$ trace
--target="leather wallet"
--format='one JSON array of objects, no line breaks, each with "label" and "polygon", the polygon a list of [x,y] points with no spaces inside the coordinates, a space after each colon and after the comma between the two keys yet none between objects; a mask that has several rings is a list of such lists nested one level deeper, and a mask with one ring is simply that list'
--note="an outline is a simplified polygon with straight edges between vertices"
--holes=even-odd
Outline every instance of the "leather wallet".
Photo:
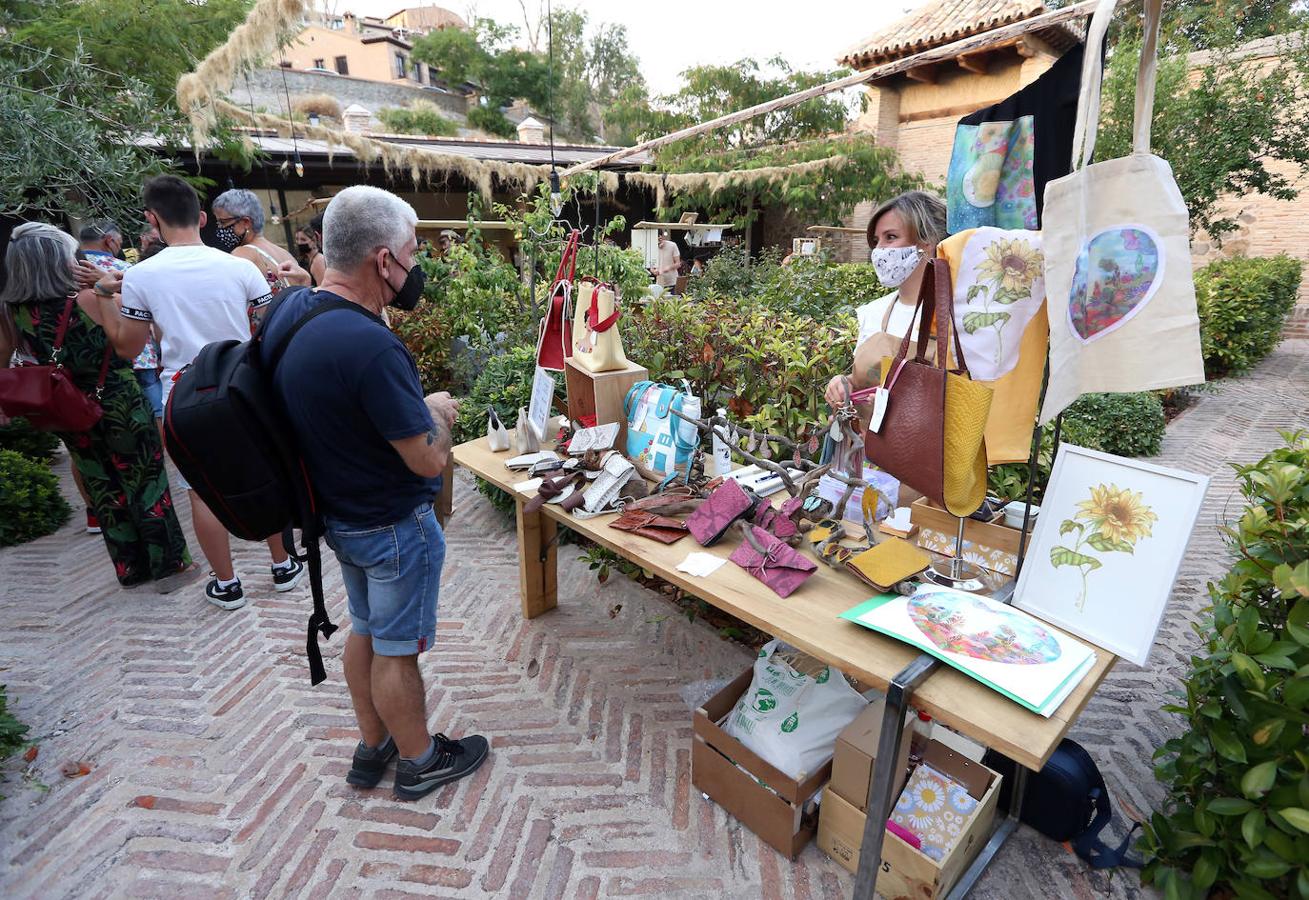
[{"label": "leather wallet", "polygon": [[901,581],[924,570],[930,565],[931,557],[927,552],[903,539],[891,538],[849,559],[845,566],[864,582],[880,590],[888,590]]},{"label": "leather wallet", "polygon": [[615,520],[609,523],[610,527],[629,532],[667,544],[674,544],[688,533],[687,525],[678,519],[640,510],[629,510]]},{"label": "leather wallet", "polygon": [[752,525],[742,524],[745,541],[734,550],[729,559],[770,588],[780,597],[787,597],[800,587],[803,583],[817,568],[815,563],[783,541]]},{"label": "leather wallet", "polygon": [[753,518],[759,504],[767,501],[748,491],[733,480],[727,479],[685,520],[689,531],[701,546],[710,547],[719,541],[733,524],[739,520]]}]

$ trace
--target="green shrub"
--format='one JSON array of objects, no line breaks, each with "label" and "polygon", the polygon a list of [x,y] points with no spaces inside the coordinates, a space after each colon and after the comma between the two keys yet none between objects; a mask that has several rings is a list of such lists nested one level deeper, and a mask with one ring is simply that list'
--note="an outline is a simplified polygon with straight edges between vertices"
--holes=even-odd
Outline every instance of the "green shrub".
[{"label": "green shrub", "polygon": [[772,310],[785,311],[822,318],[838,313],[851,313],[859,306],[885,295],[888,291],[880,284],[871,263],[833,264],[824,255],[794,258],[791,264],[782,267],[780,253],[774,248],[767,249],[756,259],[750,260],[742,247],[726,248],[710,260],[703,274],[689,281],[686,295],[694,299],[732,297]]},{"label": "green shrub", "polygon": [[[1160,451],[1165,425],[1163,406],[1159,396],[1152,392],[1120,394],[1090,394],[1082,396],[1065,410],[1060,435],[1061,442],[1128,457],[1157,455]],[[1025,498],[1029,467],[1025,462],[993,466],[988,473],[988,491],[1007,501]],[[1040,503],[1053,463],[1053,422],[1043,428],[1034,501]]]},{"label": "green shrub", "polygon": [[457,124],[452,120],[442,115],[439,108],[431,102],[417,100],[407,107],[385,107],[378,110],[377,115],[384,128],[393,133],[432,136],[449,136],[457,134]]},{"label": "green shrub", "polygon": [[[502,355],[491,358],[475,381],[468,397],[462,399],[454,431],[454,442],[460,443],[486,435],[487,407],[492,406],[506,427],[512,429],[517,421],[519,408],[526,408],[530,402],[532,385],[536,363],[535,345],[523,345],[511,349]],[[506,493],[478,478],[478,489],[492,500],[493,505],[505,512],[513,509],[513,500]],[[561,401],[564,397],[563,373],[555,373],[556,395]]]},{"label": "green shrub", "polygon": [[6,686],[0,683],[0,762],[6,760],[24,745],[24,737],[29,727],[21,723],[7,710],[7,703]]},{"label": "green shrub", "polygon": [[508,120],[498,108],[475,105],[468,110],[467,119],[470,126],[488,133],[492,135],[510,139],[516,137],[516,128],[513,123]]},{"label": "green shrub", "polygon": [[4,485],[0,497],[0,547],[24,543],[55,531],[70,517],[70,508],[60,492],[57,477],[45,464],[27,458],[11,450],[0,450],[0,485]]},{"label": "green shrub", "polygon": [[52,459],[61,443],[53,433],[33,429],[24,418],[13,418],[9,424],[0,427],[0,449],[14,451],[31,459],[40,461]]},{"label": "green shrub", "polygon": [[1195,279],[1206,377],[1213,378],[1244,373],[1266,357],[1278,343],[1286,317],[1295,305],[1302,274],[1302,262],[1284,254],[1268,258],[1234,257],[1213,262],[1196,272]]},{"label": "green shrub", "polygon": [[1185,719],[1181,735],[1166,741],[1157,753],[1156,777],[1168,788],[1164,808],[1151,817],[1140,843],[1148,860],[1141,879],[1162,889],[1166,897],[1236,896],[1242,898],[1305,898],[1309,896],[1309,763],[1303,730],[1309,723],[1309,435],[1283,434],[1288,446],[1274,450],[1253,466],[1235,466],[1240,490],[1249,505],[1226,533],[1236,562],[1221,580],[1208,585],[1213,604],[1211,616],[1195,628],[1204,645],[1191,655],[1191,668],[1177,703],[1163,708]]}]

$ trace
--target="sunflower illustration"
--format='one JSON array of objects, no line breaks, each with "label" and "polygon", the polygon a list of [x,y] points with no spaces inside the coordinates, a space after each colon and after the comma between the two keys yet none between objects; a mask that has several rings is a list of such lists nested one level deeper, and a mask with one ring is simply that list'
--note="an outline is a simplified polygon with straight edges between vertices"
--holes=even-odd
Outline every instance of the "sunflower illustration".
[{"label": "sunflower illustration", "polygon": [[1152,535],[1153,526],[1159,516],[1144,503],[1142,493],[1104,483],[1091,487],[1089,498],[1077,503],[1077,511],[1059,526],[1060,537],[1071,537],[1071,546],[1057,545],[1050,550],[1051,565],[1055,567],[1068,566],[1078,568],[1082,577],[1082,586],[1076,601],[1077,611],[1083,611],[1086,601],[1089,574],[1104,564],[1096,554],[1118,552],[1133,554],[1139,541]]},{"label": "sunflower illustration", "polygon": [[1027,241],[1019,238],[997,240],[986,247],[985,258],[977,265],[979,280],[989,281],[1000,290],[1016,295],[1022,296],[1030,292],[1031,285],[1042,272],[1043,260],[1042,251],[1033,247]]},{"label": "sunflower illustration", "polygon": [[1090,498],[1077,504],[1079,510],[1073,518],[1084,521],[1109,541],[1134,545],[1140,538],[1151,536],[1152,528],[1158,517],[1143,501],[1143,494],[1124,488],[1102,484],[1092,488]]}]

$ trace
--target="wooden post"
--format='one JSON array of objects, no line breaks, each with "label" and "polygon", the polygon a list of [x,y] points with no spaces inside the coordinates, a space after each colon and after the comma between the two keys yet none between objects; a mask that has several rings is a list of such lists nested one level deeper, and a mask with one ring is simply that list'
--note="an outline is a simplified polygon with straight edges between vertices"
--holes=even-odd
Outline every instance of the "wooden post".
[{"label": "wooden post", "polygon": [[435,514],[440,525],[444,529],[452,513],[453,505],[453,484],[455,473],[455,464],[452,457],[442,475],[442,487],[434,502]]},{"label": "wooden post", "polygon": [[556,537],[557,523],[539,510],[529,514],[524,512],[524,501],[518,500],[516,507],[517,534],[519,551],[520,589],[523,615],[530,620],[557,607]]}]

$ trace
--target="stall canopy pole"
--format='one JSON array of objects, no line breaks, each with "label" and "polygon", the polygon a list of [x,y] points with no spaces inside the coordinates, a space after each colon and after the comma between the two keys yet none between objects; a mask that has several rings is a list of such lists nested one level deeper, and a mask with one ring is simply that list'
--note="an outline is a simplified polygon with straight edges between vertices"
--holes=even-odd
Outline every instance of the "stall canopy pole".
[{"label": "stall canopy pole", "polygon": [[769,101],[655,138],[615,152],[577,164],[561,172],[561,177],[602,166],[645,151],[657,149],[671,143],[745,121],[756,116],[788,108],[808,100],[903,72],[921,65],[948,60],[996,42],[1018,37],[1073,19],[1091,15],[1098,5],[1097,0],[1085,0],[1079,3],[1007,25],[836,80]]}]

